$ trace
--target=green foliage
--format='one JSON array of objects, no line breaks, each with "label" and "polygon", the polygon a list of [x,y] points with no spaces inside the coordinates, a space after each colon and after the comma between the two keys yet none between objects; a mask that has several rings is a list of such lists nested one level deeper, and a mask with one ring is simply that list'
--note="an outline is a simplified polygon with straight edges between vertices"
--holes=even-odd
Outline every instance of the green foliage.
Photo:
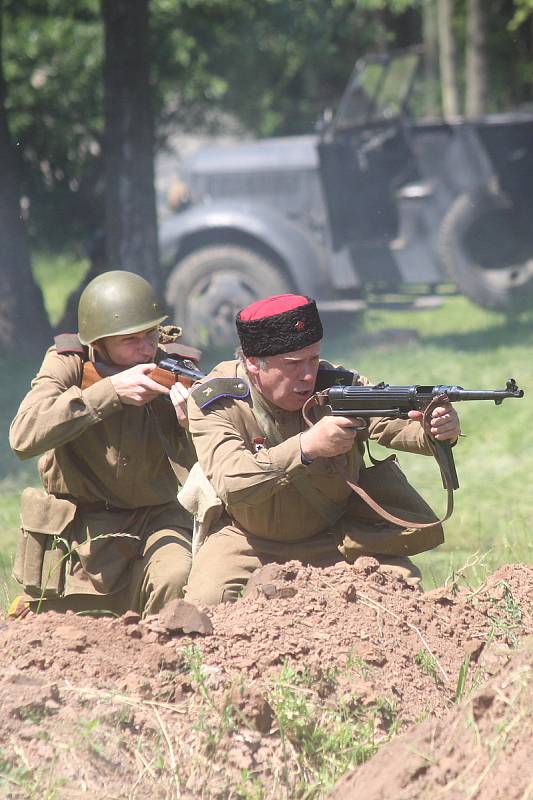
[{"label": "green foliage", "polygon": [[518,639],[515,631],[519,629],[522,619],[523,613],[521,607],[514,597],[509,584],[505,581],[500,581],[497,587],[501,592],[501,596],[493,599],[493,612],[488,614],[491,621],[491,628],[488,639],[489,642],[495,639],[502,639],[511,646],[516,647],[518,644]]},{"label": "green foliage", "polygon": [[27,800],[59,800],[62,795],[61,790],[65,785],[64,779],[57,780],[53,779],[53,771],[50,766],[39,768],[31,768],[21,749],[16,759],[6,757],[0,747],[0,796],[8,798],[23,798]]},{"label": "green foliage", "polygon": [[455,702],[457,703],[461,702],[465,692],[467,678],[470,665],[470,656],[467,654],[464,658],[459,671],[455,694]]},{"label": "green foliage", "polygon": [[66,302],[71,292],[75,291],[83,279],[89,268],[89,260],[77,258],[73,253],[52,254],[40,251],[33,256],[32,268],[35,278],[43,292],[45,307],[52,325],[56,325],[62,317]]},{"label": "green foliage", "polygon": [[101,723],[99,719],[85,719],[81,718],[78,723],[79,741],[76,745],[85,747],[92,756],[105,758],[105,751],[99,739],[101,732]]},{"label": "green foliage", "polygon": [[86,234],[100,224],[101,206],[95,193],[101,180],[102,97],[103,91],[101,75],[103,49],[101,25],[97,14],[98,4],[92,0],[72,3],[7,3],[4,13],[4,65],[8,89],[7,104],[11,134],[22,155],[22,193],[29,205],[27,216],[29,232],[33,239],[54,247]]},{"label": "green foliage", "polygon": [[[390,702],[384,699],[368,706],[360,704],[356,696],[344,697],[328,704],[323,702],[324,678],[329,692],[333,690],[339,674],[339,669],[331,670],[327,676],[315,675],[305,670],[300,672],[285,664],[271,688],[269,699],[275,714],[280,737],[286,744],[286,760],[284,779],[289,797],[313,798],[321,796],[322,792],[332,786],[345,771],[363,763],[375,753],[379,743],[388,737],[383,735],[383,727],[391,734],[395,729],[395,712]],[[293,769],[295,758],[297,770]]]},{"label": "green foliage", "polygon": [[509,25],[510,30],[515,30],[527,21],[533,14],[533,0],[514,0],[515,10],[514,16]]},{"label": "green foliage", "polygon": [[208,674],[203,665],[203,655],[201,649],[195,645],[191,645],[182,651],[185,666],[189,673],[189,678],[194,689],[200,699],[200,708],[198,717],[194,726],[196,730],[203,734],[205,752],[210,757],[216,754],[220,743],[224,737],[232,734],[238,727],[238,716],[235,708],[228,696],[223,704],[219,707],[214,701],[209,687]]},{"label": "green foliage", "polygon": [[372,667],[361,657],[352,653],[350,653],[347,658],[346,664],[347,668],[356,672],[362,679],[366,681],[370,678],[372,671]]},{"label": "green foliage", "polygon": [[[156,125],[161,146],[172,125],[188,130],[216,126],[230,113],[241,125],[260,135],[310,131],[325,107],[337,104],[356,56],[385,38],[381,14],[373,8],[356,7],[351,0],[312,0],[303,4],[298,0],[180,0],[152,0],[150,36]],[[29,233],[38,246],[55,247],[83,243],[103,225],[103,87],[102,83],[103,29],[97,0],[77,0],[67,4],[56,1],[11,0],[4,3],[4,60],[8,89],[8,107],[11,132],[21,154],[23,194]],[[392,45],[398,40],[391,19],[386,37]],[[395,11],[403,10],[405,3],[397,2]]]},{"label": "green foliage", "polygon": [[196,645],[192,645],[185,648],[182,652],[185,667],[189,674],[190,679],[194,687],[204,700],[209,700],[209,692],[207,684],[207,675],[203,666],[203,655],[200,647]]},{"label": "green foliage", "polygon": [[359,0],[358,5],[362,8],[370,10],[381,11],[387,10],[398,14],[403,12],[412,7],[419,7],[421,4],[420,0]]},{"label": "green foliage", "polygon": [[[221,130],[231,114],[243,128],[260,136],[310,132],[326,109],[336,108],[356,58],[369,51],[415,44],[421,41],[421,1],[412,0],[288,0],[150,0],[150,38],[156,126],[161,147],[172,128]],[[24,204],[31,240],[41,247],[79,246],[103,225],[103,90],[102,83],[103,31],[98,0],[45,0],[4,0],[4,63],[8,86],[8,107],[11,132],[21,155]],[[531,12],[531,0],[515,0],[514,9],[487,3],[491,72],[491,108],[496,109],[531,100],[531,36],[522,23]],[[465,39],[465,4],[456,4],[456,34]]]},{"label": "green foliage", "polygon": [[437,685],[441,685],[442,681],[438,673],[438,664],[435,658],[425,649],[421,649],[415,656],[415,662],[423,673],[425,673],[431,677]]},{"label": "green foliage", "polygon": [[271,0],[267,3],[256,2],[205,0],[185,4],[179,17],[180,28],[189,33],[204,61],[206,70],[219,77],[218,94],[208,98],[220,108],[235,115],[245,127],[261,135],[309,132],[325,107],[337,103],[357,54],[373,47],[379,36],[381,28],[375,14],[344,0],[333,3],[316,0],[303,4],[297,0]]},{"label": "green foliage", "polygon": [[243,769],[241,772],[241,779],[235,789],[238,800],[263,800],[265,796],[265,792],[260,779],[254,776],[249,769]]}]

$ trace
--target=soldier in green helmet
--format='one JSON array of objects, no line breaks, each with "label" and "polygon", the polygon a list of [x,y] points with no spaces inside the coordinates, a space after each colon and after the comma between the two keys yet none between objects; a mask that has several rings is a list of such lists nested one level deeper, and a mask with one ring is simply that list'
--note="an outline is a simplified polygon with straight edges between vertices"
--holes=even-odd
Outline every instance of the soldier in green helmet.
[{"label": "soldier in green helmet", "polygon": [[26,592],[15,600],[11,611],[16,616],[29,610],[138,612],[144,615],[158,612],[168,601],[180,597],[191,566],[191,518],[176,499],[178,480],[182,483],[196,458],[187,429],[187,389],[178,382],[169,389],[150,377],[158,361],[170,352],[195,360],[200,353],[179,343],[180,329],[173,326],[160,327],[167,316],[149,283],[139,275],[121,270],[105,272],[91,281],[81,295],[78,308],[78,334],[62,334],[55,339],[10,427],[10,446],[22,460],[40,455],[39,470],[44,491],[29,487],[21,497],[21,531],[13,573]]}]

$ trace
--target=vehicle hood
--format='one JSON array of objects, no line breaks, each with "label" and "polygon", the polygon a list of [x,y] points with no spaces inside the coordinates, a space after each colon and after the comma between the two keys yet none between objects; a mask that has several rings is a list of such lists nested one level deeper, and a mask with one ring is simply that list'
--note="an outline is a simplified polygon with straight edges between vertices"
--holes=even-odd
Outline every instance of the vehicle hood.
[{"label": "vehicle hood", "polygon": [[183,165],[184,176],[232,172],[230,173],[258,171],[317,169],[318,165],[317,143],[319,138],[315,135],[307,135],[254,140],[235,145],[208,146],[199,150],[187,159]]}]

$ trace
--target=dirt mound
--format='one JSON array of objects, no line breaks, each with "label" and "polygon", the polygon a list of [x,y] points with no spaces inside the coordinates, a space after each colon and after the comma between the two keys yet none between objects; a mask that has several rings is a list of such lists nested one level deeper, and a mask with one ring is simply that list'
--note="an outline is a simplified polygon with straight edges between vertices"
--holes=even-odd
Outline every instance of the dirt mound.
[{"label": "dirt mound", "polygon": [[533,640],[529,639],[496,677],[490,681],[458,710],[451,711],[439,721],[429,720],[414,730],[387,743],[373,759],[341,780],[328,796],[328,800],[388,800],[391,796],[401,800],[417,800],[444,794],[450,800],[466,798],[481,798],[487,800],[524,800],[533,797],[533,766],[531,760],[531,746],[533,739]]},{"label": "dirt mound", "polygon": [[[416,765],[413,772],[436,784],[443,775],[462,776],[461,739],[439,740],[459,714],[456,702],[505,668],[520,641],[532,631],[531,606],[532,569],[523,565],[504,566],[475,593],[455,586],[425,594],[368,558],[321,570],[298,564],[272,565],[255,574],[246,596],[235,604],[205,609],[203,614],[179,601],[156,617],[142,621],[132,612],[120,618],[44,614],[17,621],[0,620],[0,732],[0,797],[98,798],[313,798],[323,797],[346,771],[372,759],[349,777],[362,776],[405,739],[388,740],[398,732],[417,730],[423,748],[451,763],[437,775]],[[514,724],[494,683],[496,697],[486,718]],[[406,757],[400,756],[407,766],[404,779],[391,775],[386,793],[400,794],[400,779],[415,786]],[[351,797],[351,783],[339,785],[332,797]],[[498,769],[490,774],[491,786],[509,779]],[[425,783],[420,794],[405,794],[400,797],[430,796]],[[367,789],[359,796],[381,797]]]}]

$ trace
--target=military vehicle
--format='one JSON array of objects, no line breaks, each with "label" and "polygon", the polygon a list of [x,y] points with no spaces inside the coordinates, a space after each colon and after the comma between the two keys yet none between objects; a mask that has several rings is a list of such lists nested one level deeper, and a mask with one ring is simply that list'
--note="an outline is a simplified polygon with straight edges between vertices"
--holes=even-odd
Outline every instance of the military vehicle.
[{"label": "military vehicle", "polygon": [[192,155],[183,166],[183,179],[187,187],[187,202],[160,227],[161,252],[169,268],[167,300],[192,341],[224,345],[234,341],[234,312],[265,294],[295,291],[316,297],[322,310],[357,311],[369,296],[411,289],[433,293],[450,282],[475,303],[490,309],[511,310],[529,304],[533,295],[533,115],[522,113],[495,114],[474,120],[419,119],[410,111],[410,100],[421,54],[413,50],[388,55],[367,57],[357,62],[337,111],[317,134],[246,142],[224,147],[208,146]]}]

